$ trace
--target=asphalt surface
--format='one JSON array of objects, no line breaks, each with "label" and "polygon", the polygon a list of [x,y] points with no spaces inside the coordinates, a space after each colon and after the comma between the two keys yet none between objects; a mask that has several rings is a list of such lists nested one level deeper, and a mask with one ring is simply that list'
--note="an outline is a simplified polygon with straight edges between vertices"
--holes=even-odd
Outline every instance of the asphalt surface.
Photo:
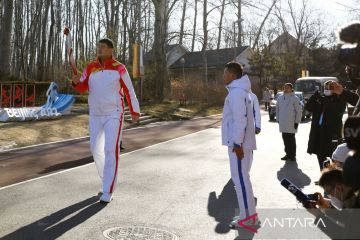
[{"label": "asphalt surface", "polygon": [[[48,144],[0,153],[0,187],[1,187],[42,176],[62,170],[71,168],[93,162],[89,147],[89,137],[85,138],[51,144]],[[212,117],[201,118],[185,121],[161,122],[131,129],[124,130],[123,135],[123,146],[126,148],[124,153],[128,152],[184,135],[205,129],[219,124],[221,120],[221,116],[210,116]]]},{"label": "asphalt surface", "polygon": [[[236,213],[237,203],[235,192],[230,177],[229,165],[226,147],[221,146],[220,129],[217,122],[218,118],[205,122],[203,130],[176,138],[128,153],[124,153],[120,158],[118,182],[113,201],[106,206],[99,203],[97,194],[101,184],[94,164],[89,164],[11,186],[0,188],[0,239],[105,239],[103,232],[113,227],[143,226],[165,230],[175,234],[180,240],[209,239],[250,239],[254,238],[269,239],[327,239],[327,235],[316,228],[306,235],[307,229],[300,227],[285,229],[272,229],[260,228],[257,233],[229,230],[228,224]],[[268,122],[268,117],[264,117],[262,123],[262,132],[257,136],[258,149],[254,154],[254,160],[251,172],[251,177],[259,211],[286,211],[293,216],[300,212],[307,217],[311,217],[287,190],[278,183],[282,178],[287,177],[305,192],[321,191],[314,183],[320,175],[315,156],[306,155],[306,146],[311,123],[301,123],[297,136],[298,150],[298,163],[286,163],[279,159],[284,155],[282,139],[276,123]],[[130,237],[116,239],[166,239],[159,237],[146,238],[139,234]],[[156,141],[158,136],[153,133],[146,136]],[[142,134],[132,141],[140,141]],[[126,147],[131,145],[130,139],[126,141]],[[189,124],[188,128],[192,129],[194,124]]]}]

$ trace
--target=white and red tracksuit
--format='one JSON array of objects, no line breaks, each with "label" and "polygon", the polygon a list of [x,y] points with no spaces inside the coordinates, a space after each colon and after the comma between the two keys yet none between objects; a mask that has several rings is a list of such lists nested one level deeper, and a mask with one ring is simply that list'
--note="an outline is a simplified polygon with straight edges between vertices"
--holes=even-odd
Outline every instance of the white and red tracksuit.
[{"label": "white and red tracksuit", "polygon": [[75,90],[81,92],[89,91],[88,101],[90,114],[89,122],[90,138],[90,144],[91,150],[99,175],[102,180],[104,193],[113,193],[117,180],[117,172],[119,161],[119,147],[122,133],[124,109],[124,96],[125,94],[131,115],[139,115],[140,111],[139,106],[130,77],[125,66],[114,59],[108,59],[102,64],[97,60],[93,61],[85,68],[78,84],[74,85]]},{"label": "white and red tracksuit", "polygon": [[[242,78],[232,81],[227,87],[229,93],[226,98],[222,118],[222,144],[228,147],[228,153],[230,160],[230,167],[232,180],[235,186],[240,212],[240,220],[255,216],[256,212],[255,201],[252,186],[250,179],[250,171],[253,159],[253,150],[256,150],[255,127],[261,128],[255,124],[259,124],[260,117],[256,110],[251,90],[251,82],[246,74]],[[244,154],[244,158],[240,161],[233,150],[234,145],[242,146]],[[255,120],[256,115],[259,120]]]}]

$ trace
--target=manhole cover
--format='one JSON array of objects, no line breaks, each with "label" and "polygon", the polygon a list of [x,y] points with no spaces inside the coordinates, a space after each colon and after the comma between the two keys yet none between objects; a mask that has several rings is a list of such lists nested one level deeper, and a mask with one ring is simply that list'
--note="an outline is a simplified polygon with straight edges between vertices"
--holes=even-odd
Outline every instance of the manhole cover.
[{"label": "manhole cover", "polygon": [[103,233],[106,238],[112,240],[178,240],[178,237],[174,234],[170,232],[163,230],[154,228],[137,226],[132,226],[134,227],[118,227],[112,228],[107,230]]}]

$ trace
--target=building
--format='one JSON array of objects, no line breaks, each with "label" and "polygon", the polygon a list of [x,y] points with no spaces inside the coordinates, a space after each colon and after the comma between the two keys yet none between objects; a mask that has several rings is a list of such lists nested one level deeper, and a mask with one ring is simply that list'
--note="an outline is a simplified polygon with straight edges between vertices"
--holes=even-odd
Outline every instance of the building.
[{"label": "building", "polygon": [[285,32],[272,41],[269,45],[267,49],[264,49],[273,57],[279,57],[287,62],[293,63],[295,58],[300,63],[295,63],[291,66],[294,68],[286,68],[291,72],[285,76],[267,76],[265,85],[273,89],[281,89],[283,84],[286,82],[295,82],[296,78],[301,77],[302,70],[305,70],[307,67],[307,63],[309,60],[310,49],[307,47],[300,41],[289,33]]},{"label": "building", "polygon": [[[188,96],[191,95],[191,99],[197,100],[193,92],[199,92],[196,94],[198,97],[200,90],[202,94],[203,87],[206,82],[210,89],[215,91],[208,94],[215,96],[215,95],[223,101],[223,98],[226,94],[223,81],[223,74],[225,64],[234,60],[240,63],[244,66],[244,72],[249,75],[252,85],[253,92],[259,96],[261,95],[259,80],[259,78],[251,73],[249,62],[254,50],[247,46],[235,48],[230,48],[214,50],[208,50],[205,52],[207,61],[207,65],[204,64],[204,56],[202,51],[190,52],[183,46],[176,44],[166,46],[167,58],[167,64],[169,71],[169,75],[173,88],[171,89],[174,99],[181,92]],[[144,56],[145,68],[153,56],[152,50]],[[176,86],[180,85],[184,87],[188,90],[179,90]],[[207,71],[207,77],[205,74]]]},{"label": "building", "polygon": [[269,48],[269,52],[274,55],[279,55],[287,53],[292,53],[300,57],[305,55],[309,53],[309,49],[302,43],[299,41],[293,36],[287,32],[285,32],[279,36],[273,41],[270,43]]},{"label": "building", "polygon": [[[251,71],[249,61],[254,51],[248,46],[236,48],[230,48],[215,50],[207,50],[205,53],[207,60],[207,65],[204,64],[204,56],[202,51],[194,52],[187,52],[175,62],[169,66],[169,76],[172,81],[201,82],[206,82],[210,85],[216,85],[223,89],[224,85],[223,80],[223,73],[225,64],[234,60],[242,64],[244,68],[244,72],[249,75],[252,85],[252,90],[259,96],[260,93],[259,78],[251,74]],[[207,69],[207,80],[206,77],[206,67]]]}]

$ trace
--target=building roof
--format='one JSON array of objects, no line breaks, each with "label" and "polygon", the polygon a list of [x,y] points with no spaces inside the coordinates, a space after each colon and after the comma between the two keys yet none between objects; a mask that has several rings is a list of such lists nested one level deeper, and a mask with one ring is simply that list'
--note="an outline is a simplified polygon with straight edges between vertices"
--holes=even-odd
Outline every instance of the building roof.
[{"label": "building roof", "polygon": [[[168,60],[170,57],[170,60],[174,61],[173,59],[177,60],[177,59],[182,57],[185,52],[188,52],[188,50],[183,46],[179,44],[173,44],[171,45],[166,45],[165,47],[165,51],[168,56],[167,55]],[[152,48],[151,50],[144,55],[144,64],[147,65],[154,57],[154,52]]]},{"label": "building roof", "polygon": [[[222,67],[227,63],[233,60],[248,48],[250,47],[246,46],[242,46],[244,47],[232,48],[228,48],[216,50],[208,50],[206,51],[207,59],[207,63],[208,67],[217,67],[221,66]],[[203,54],[202,50],[197,52],[188,52],[186,53],[181,57],[185,59],[184,63],[181,62],[181,58],[171,65],[170,68],[174,69],[175,68],[194,68],[203,67]]]},{"label": "building roof", "polygon": [[289,52],[296,52],[300,46],[304,51],[308,51],[308,49],[305,45],[300,42],[293,36],[289,33],[285,32],[279,36],[273,41],[271,43],[269,47],[270,53],[275,54],[281,54]]}]

